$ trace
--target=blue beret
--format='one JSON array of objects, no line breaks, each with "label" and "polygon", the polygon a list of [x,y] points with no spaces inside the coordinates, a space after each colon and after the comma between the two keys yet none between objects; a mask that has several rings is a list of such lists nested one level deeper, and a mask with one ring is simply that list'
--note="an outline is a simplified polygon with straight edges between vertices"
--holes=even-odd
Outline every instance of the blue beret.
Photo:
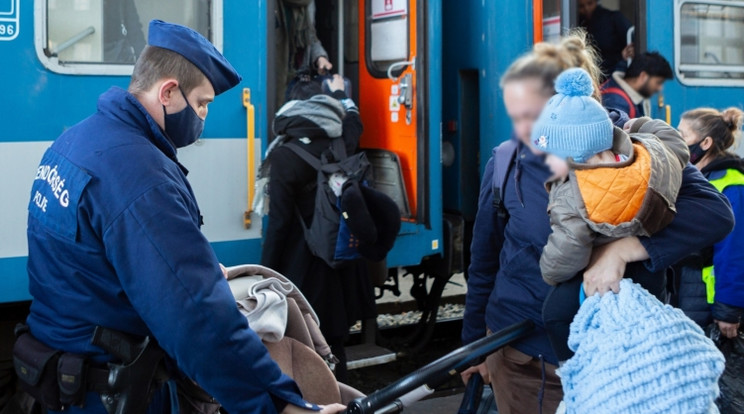
[{"label": "blue beret", "polygon": [[233,67],[217,49],[207,39],[197,32],[187,27],[158,20],[152,20],[149,25],[148,45],[168,49],[182,56],[195,65],[208,79],[212,85],[216,96],[237,85],[242,78]]}]

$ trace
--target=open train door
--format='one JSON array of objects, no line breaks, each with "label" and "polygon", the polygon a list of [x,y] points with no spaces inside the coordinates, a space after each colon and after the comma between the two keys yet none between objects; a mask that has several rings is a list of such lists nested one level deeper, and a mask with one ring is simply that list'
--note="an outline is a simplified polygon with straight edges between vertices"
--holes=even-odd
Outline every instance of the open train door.
[{"label": "open train door", "polygon": [[441,21],[441,5],[439,1],[417,0],[360,0],[359,5],[359,105],[364,127],[361,143],[374,167],[375,186],[389,194],[399,205],[403,222],[401,233],[395,247],[388,257],[388,267],[394,267],[418,264],[425,257],[441,252],[441,166],[439,161],[441,104],[441,35],[434,30],[436,23]]},{"label": "open train door", "polygon": [[[391,279],[385,288],[398,293],[398,272],[401,267],[415,279],[411,291],[423,313],[420,326],[423,330],[415,332],[409,343],[424,344],[431,333],[442,291],[452,273],[452,254],[447,254],[457,245],[462,251],[462,236],[457,244],[452,242],[457,232],[443,230],[441,144],[441,75],[442,69],[441,0],[359,0],[358,8],[358,101],[364,128],[361,143],[372,165],[374,187],[390,195],[400,208],[402,225],[393,250],[388,254],[386,264]],[[428,277],[434,277],[434,283],[427,283]]]}]

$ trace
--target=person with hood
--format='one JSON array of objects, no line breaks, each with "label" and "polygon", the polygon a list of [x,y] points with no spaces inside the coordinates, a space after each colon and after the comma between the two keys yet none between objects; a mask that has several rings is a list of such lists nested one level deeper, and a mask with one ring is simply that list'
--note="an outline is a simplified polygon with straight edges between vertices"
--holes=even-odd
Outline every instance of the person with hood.
[{"label": "person with hood", "polygon": [[732,107],[721,112],[711,108],[699,108],[683,113],[678,128],[689,147],[691,161],[702,173],[731,203],[736,223],[731,233],[718,243],[683,262],[691,266],[682,266],[680,276],[679,307],[704,328],[711,322],[715,322],[724,336],[734,338],[739,330],[744,307],[744,251],[741,247],[744,242],[744,170],[744,160],[731,151],[741,135],[741,128],[744,117],[742,110]]},{"label": "person with hood", "polygon": [[274,131],[277,136],[269,148],[267,159],[270,163],[269,202],[268,223],[264,236],[261,264],[283,274],[299,287],[319,316],[321,330],[338,361],[335,372],[338,381],[346,382],[346,361],[344,345],[350,326],[356,322],[376,315],[372,286],[367,276],[366,267],[361,261],[355,260],[338,269],[331,268],[323,259],[312,254],[304,237],[303,222],[310,226],[314,213],[317,178],[316,170],[291,149],[289,145],[297,145],[318,159],[330,149],[332,139],[343,139],[347,154],[355,154],[363,128],[356,104],[345,94],[343,77],[335,74],[329,82],[330,96],[322,93],[321,85],[307,75],[301,75],[289,91],[289,100],[277,113],[274,122]]},{"label": "person with hood", "polygon": [[[178,412],[182,396],[195,386],[194,381],[231,413],[257,413],[338,412],[344,408],[338,404],[321,407],[304,401],[296,383],[281,371],[237,307],[214,252],[201,230],[202,218],[184,166],[178,162],[177,150],[195,142],[202,132],[209,105],[215,97],[237,85],[242,78],[220,52],[202,35],[184,26],[153,20],[149,27],[148,44],[138,58],[127,90],[113,87],[100,96],[96,113],[66,130],[44,153],[34,178],[28,206],[28,263],[29,289],[33,299],[26,326],[19,329],[14,354],[20,381],[52,412],[81,413],[134,412],[163,413]],[[188,396],[190,401],[203,391]]]},{"label": "person with hood", "polygon": [[[594,248],[623,237],[650,236],[665,227],[674,217],[676,200],[682,177],[682,170],[688,162],[689,155],[686,145],[677,131],[663,121],[641,118],[628,122],[628,132],[614,126],[605,108],[591,96],[593,89],[590,75],[581,68],[572,68],[561,73],[556,80],[557,93],[549,100],[532,129],[533,146],[546,154],[546,162],[554,174],[546,184],[549,194],[548,212],[550,216],[551,232],[540,258],[540,267],[543,279],[554,287],[545,299],[543,318],[553,349],[561,364],[573,355],[568,346],[569,327],[578,309],[578,302],[574,299],[583,292],[581,272],[589,263]],[[646,286],[645,278],[638,278],[636,282]]]}]

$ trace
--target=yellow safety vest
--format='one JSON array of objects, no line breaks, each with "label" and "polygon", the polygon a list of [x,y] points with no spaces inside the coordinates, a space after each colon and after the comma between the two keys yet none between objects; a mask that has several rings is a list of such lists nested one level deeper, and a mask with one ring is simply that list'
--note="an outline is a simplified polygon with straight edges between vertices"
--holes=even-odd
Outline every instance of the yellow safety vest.
[{"label": "yellow safety vest", "polygon": [[[719,192],[723,192],[724,189],[732,185],[744,185],[744,173],[743,173],[736,169],[728,169],[722,177],[709,181]],[[702,268],[702,281],[706,284],[707,302],[710,304],[714,303],[715,293],[715,279],[713,265]]]}]

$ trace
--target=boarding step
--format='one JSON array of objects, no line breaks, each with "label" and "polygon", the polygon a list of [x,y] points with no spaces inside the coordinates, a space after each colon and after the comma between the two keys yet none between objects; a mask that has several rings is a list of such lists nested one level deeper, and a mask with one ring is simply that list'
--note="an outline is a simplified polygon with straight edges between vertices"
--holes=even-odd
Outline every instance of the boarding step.
[{"label": "boarding step", "polygon": [[378,365],[388,363],[396,360],[397,356],[396,353],[386,348],[374,344],[364,343],[363,344],[350,346],[346,348],[347,362],[347,369],[350,370]]}]

